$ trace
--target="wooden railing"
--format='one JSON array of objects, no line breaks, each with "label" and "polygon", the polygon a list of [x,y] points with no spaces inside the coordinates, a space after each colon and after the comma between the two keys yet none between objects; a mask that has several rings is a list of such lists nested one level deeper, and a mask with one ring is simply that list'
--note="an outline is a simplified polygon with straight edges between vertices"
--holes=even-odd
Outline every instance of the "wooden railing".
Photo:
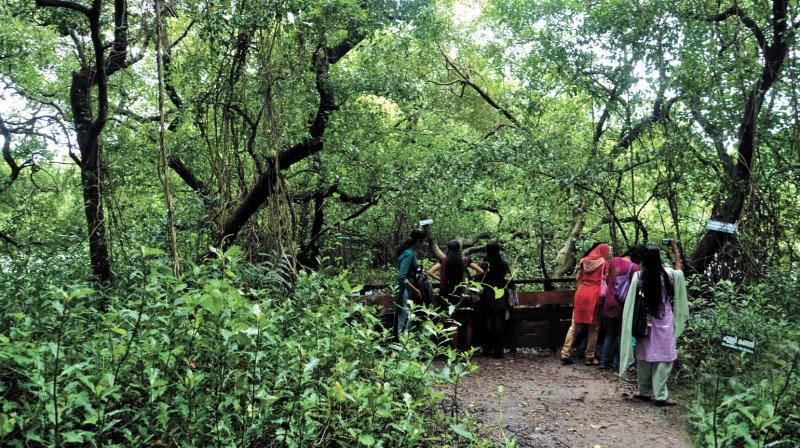
[{"label": "wooden railing", "polygon": [[[560,346],[569,327],[572,315],[574,290],[566,289],[539,291],[523,291],[521,286],[535,284],[572,283],[576,281],[572,278],[561,278],[557,279],[530,279],[516,280],[519,301],[519,305],[511,311],[510,320],[514,330],[517,347],[532,347],[555,348]],[[366,303],[384,307],[384,322],[390,322],[394,312],[393,297],[389,294],[359,296]],[[362,291],[367,292],[388,289],[389,285],[365,285]]]}]

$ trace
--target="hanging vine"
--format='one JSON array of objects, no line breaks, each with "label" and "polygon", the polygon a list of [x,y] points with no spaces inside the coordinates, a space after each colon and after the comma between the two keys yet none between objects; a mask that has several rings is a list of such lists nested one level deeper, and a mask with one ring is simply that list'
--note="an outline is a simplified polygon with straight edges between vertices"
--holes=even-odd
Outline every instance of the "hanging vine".
[{"label": "hanging vine", "polygon": [[159,174],[163,188],[167,209],[167,229],[170,245],[170,252],[173,263],[173,272],[176,278],[180,275],[180,268],[176,233],[174,223],[174,207],[169,184],[168,170],[168,157],[165,142],[165,122],[164,105],[165,101],[164,88],[163,59],[162,55],[164,40],[161,15],[161,7],[160,0],[154,0],[154,4],[156,25],[156,59],[158,83],[158,110],[159,138],[158,136],[160,157]]}]

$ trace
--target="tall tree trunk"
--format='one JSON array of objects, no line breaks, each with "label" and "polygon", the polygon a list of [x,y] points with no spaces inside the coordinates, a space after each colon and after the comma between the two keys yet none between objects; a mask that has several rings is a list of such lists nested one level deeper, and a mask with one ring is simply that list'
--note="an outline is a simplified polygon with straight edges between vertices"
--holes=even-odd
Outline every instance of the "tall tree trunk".
[{"label": "tall tree trunk", "polygon": [[104,283],[112,280],[111,262],[109,258],[102,199],[102,193],[100,173],[100,143],[97,138],[88,143],[89,147],[85,149],[81,148],[82,157],[81,174],[82,190],[88,233],[90,260],[93,274],[97,280]]},{"label": "tall tree trunk", "polygon": [[[36,0],[36,6],[65,9],[82,15],[87,20],[93,56],[91,60],[81,60],[81,68],[72,74],[70,93],[70,104],[81,158],[74,158],[81,171],[82,191],[88,231],[90,263],[95,279],[104,284],[112,279],[102,201],[101,168],[101,144],[100,137],[108,118],[108,77],[140,60],[145,52],[134,58],[128,59],[128,16],[126,0],[114,0],[114,20],[113,41],[109,44],[104,41],[104,34],[101,28],[102,0],[92,0],[90,7],[68,0]],[[96,99],[93,99],[93,87],[97,88]],[[147,35],[144,48],[150,39]],[[110,48],[108,56],[104,53]]]},{"label": "tall tree trunk", "polygon": [[[722,21],[735,16],[753,32],[763,53],[763,64],[760,76],[753,87],[745,102],[738,134],[740,136],[737,149],[737,160],[731,176],[727,180],[727,190],[724,198],[717,202],[712,210],[712,219],[734,224],[740,217],[750,189],[754,155],[756,151],[757,124],[761,108],[767,93],[778,77],[788,51],[787,37],[787,2],[783,0],[773,0],[772,17],[773,41],[772,45],[767,45],[763,32],[740,8],[733,7],[718,15],[707,19],[711,21]],[[690,273],[704,273],[718,252],[729,242],[734,241],[734,235],[717,231],[707,230],[690,257],[689,264]]]},{"label": "tall tree trunk", "polygon": [[89,245],[90,264],[95,277],[99,282],[106,283],[113,279],[106,235],[106,224],[104,218],[102,189],[101,182],[101,144],[98,132],[93,128],[92,101],[93,68],[86,67],[79,71],[73,73],[70,92],[70,102],[80,155],[79,165],[81,174],[81,179],[83,202],[86,219]]}]

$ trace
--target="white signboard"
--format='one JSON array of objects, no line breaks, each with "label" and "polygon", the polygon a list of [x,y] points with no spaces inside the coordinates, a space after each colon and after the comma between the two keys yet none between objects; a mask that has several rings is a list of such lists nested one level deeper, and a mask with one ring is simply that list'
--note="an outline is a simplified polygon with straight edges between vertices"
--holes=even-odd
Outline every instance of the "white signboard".
[{"label": "white signboard", "polygon": [[736,336],[727,335],[723,335],[722,340],[722,346],[730,348],[741,351],[747,353],[753,353],[755,346],[755,342],[753,341],[742,339]]},{"label": "white signboard", "polygon": [[708,231],[709,230],[716,231],[724,233],[735,234],[738,229],[738,223],[726,223],[718,221],[709,220],[706,227]]},{"label": "white signboard", "polygon": [[424,227],[426,225],[430,225],[434,223],[433,219],[427,219],[419,221],[419,223],[420,227]]}]

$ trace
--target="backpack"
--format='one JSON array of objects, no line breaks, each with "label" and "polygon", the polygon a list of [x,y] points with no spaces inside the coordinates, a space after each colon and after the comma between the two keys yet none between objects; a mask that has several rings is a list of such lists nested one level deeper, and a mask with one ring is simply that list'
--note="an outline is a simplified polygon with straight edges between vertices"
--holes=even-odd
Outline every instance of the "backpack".
[{"label": "backpack", "polygon": [[619,304],[624,304],[629,287],[630,284],[631,274],[634,265],[635,264],[631,263],[626,274],[624,276],[620,275],[616,276],[612,286],[612,290],[614,297]]},{"label": "backpack", "polygon": [[425,271],[420,269],[418,272],[414,273],[412,283],[420,292],[420,300],[422,304],[427,305],[435,304],[434,299],[433,288],[428,275]]},{"label": "backpack", "polygon": [[634,304],[632,324],[631,335],[636,338],[640,338],[649,337],[651,329],[648,320],[645,299],[640,283],[637,287]]}]

